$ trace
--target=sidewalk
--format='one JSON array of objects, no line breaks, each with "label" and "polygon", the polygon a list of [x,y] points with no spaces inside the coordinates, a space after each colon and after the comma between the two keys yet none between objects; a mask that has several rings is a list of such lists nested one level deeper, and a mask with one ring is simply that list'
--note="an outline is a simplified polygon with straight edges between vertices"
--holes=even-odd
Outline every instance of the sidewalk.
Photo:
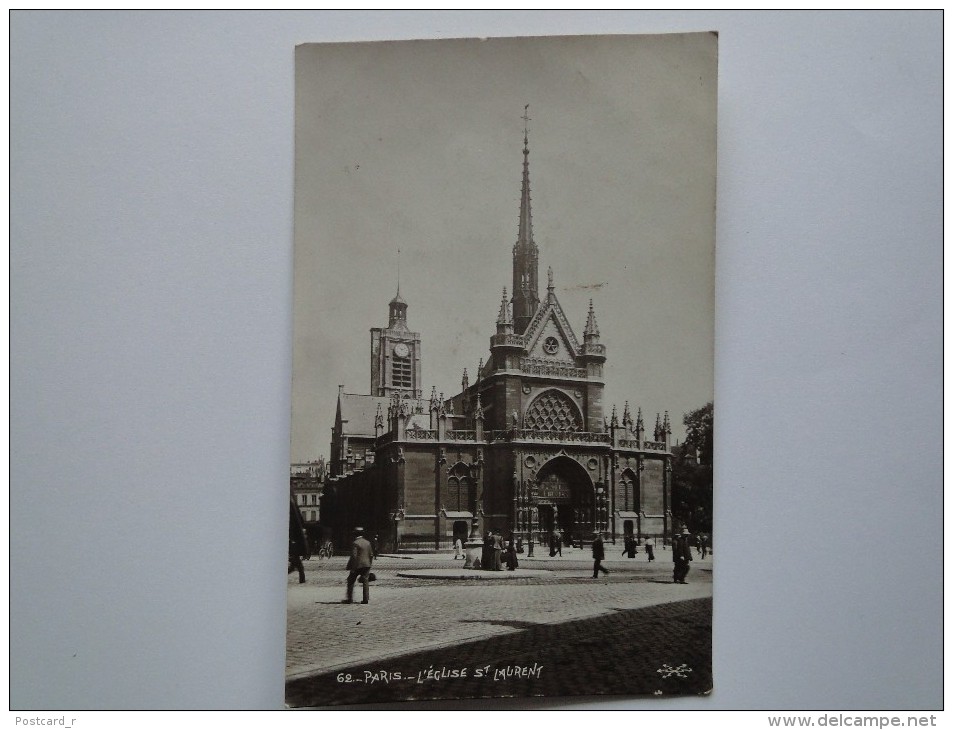
[{"label": "sidewalk", "polygon": [[410,700],[614,694],[655,697],[707,693],[712,689],[711,656],[711,598],[705,598],[624,610],[556,624],[538,624],[517,619],[500,619],[494,622],[512,627],[512,632],[467,642],[409,652],[397,657],[375,657],[372,661],[356,662],[340,671],[288,679],[286,701],[291,707],[318,706]]},{"label": "sidewalk", "polygon": [[[351,667],[361,663],[518,632],[530,626],[559,624],[639,608],[712,596],[710,562],[696,563],[685,586],[671,583],[671,562],[638,563],[620,556],[607,562],[611,575],[591,579],[592,560],[580,550],[577,557],[546,559],[553,575],[546,577],[525,576],[522,569],[509,574],[519,580],[422,580],[397,576],[418,569],[452,570],[460,575],[482,572],[462,569],[462,562],[443,555],[415,556],[410,560],[382,558],[374,567],[379,579],[372,584],[370,605],[341,605],[344,594],[344,561],[309,571],[309,582],[298,586],[296,576],[289,576],[286,672],[288,679]],[[534,571],[543,561],[528,560]]]}]

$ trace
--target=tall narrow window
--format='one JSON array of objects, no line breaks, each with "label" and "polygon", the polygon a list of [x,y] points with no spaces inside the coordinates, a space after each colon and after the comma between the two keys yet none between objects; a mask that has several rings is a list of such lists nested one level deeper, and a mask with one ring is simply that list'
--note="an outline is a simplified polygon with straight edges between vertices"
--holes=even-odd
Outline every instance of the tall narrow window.
[{"label": "tall narrow window", "polygon": [[411,388],[412,384],[411,363],[409,358],[403,358],[394,356],[393,360],[392,373],[392,383],[394,387],[403,388]]}]

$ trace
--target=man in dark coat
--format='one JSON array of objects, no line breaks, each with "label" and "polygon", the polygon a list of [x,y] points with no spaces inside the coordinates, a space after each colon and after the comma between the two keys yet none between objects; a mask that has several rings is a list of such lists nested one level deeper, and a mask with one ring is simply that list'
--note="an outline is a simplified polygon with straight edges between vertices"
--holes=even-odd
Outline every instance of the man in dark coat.
[{"label": "man in dark coat", "polygon": [[673,571],[673,582],[684,584],[686,583],[685,578],[689,571],[689,563],[693,560],[688,530],[683,528],[682,533],[673,537],[672,549],[674,566]]},{"label": "man in dark coat", "polygon": [[353,591],[355,580],[360,579],[363,590],[363,597],[362,604],[369,604],[369,574],[373,559],[373,550],[371,544],[363,535],[363,529],[359,527],[354,530],[355,538],[352,544],[351,555],[347,565],[349,572],[347,580],[347,593],[344,603],[353,603]]},{"label": "man in dark coat", "polygon": [[289,559],[288,574],[298,570],[299,583],[305,583],[305,573],[302,558],[307,559],[311,557],[304,522],[292,495],[290,503],[289,530]]},{"label": "man in dark coat", "polygon": [[488,530],[485,535],[481,553],[481,568],[484,570],[491,570],[494,568],[493,561],[493,538],[492,533]]},{"label": "man in dark coat", "polygon": [[610,571],[601,565],[601,561],[605,559],[605,555],[603,537],[601,533],[595,533],[592,545],[592,554],[594,562],[593,571],[593,579],[598,578],[599,570],[608,575]]}]

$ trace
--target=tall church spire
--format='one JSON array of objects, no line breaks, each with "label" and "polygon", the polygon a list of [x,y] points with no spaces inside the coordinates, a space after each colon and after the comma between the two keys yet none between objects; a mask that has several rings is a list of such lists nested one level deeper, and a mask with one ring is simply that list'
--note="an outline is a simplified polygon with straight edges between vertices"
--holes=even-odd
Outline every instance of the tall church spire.
[{"label": "tall church spire", "polygon": [[395,296],[389,304],[389,322],[388,327],[392,329],[407,329],[406,315],[407,309],[407,305],[400,294],[400,266],[399,262],[400,250],[398,247],[397,254],[397,291]]},{"label": "tall church spire", "polygon": [[517,334],[523,333],[534,315],[539,304],[538,285],[538,249],[533,238],[529,170],[528,125],[528,103],[524,108],[524,129],[523,166],[518,238],[513,248],[513,309],[514,329]]}]

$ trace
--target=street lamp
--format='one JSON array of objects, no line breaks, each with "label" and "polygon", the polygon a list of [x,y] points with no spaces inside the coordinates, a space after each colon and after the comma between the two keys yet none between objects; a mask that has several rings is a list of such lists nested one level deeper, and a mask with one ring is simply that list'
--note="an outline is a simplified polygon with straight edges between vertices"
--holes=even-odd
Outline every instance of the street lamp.
[{"label": "street lamp", "polygon": [[596,490],[597,497],[596,512],[596,516],[597,530],[604,533],[607,529],[606,500],[605,489],[600,485]]},{"label": "street lamp", "polygon": [[535,522],[534,518],[536,513],[535,498],[532,480],[528,486],[528,503],[527,507],[529,531],[528,540],[528,550],[527,557],[534,557],[534,539]]}]

